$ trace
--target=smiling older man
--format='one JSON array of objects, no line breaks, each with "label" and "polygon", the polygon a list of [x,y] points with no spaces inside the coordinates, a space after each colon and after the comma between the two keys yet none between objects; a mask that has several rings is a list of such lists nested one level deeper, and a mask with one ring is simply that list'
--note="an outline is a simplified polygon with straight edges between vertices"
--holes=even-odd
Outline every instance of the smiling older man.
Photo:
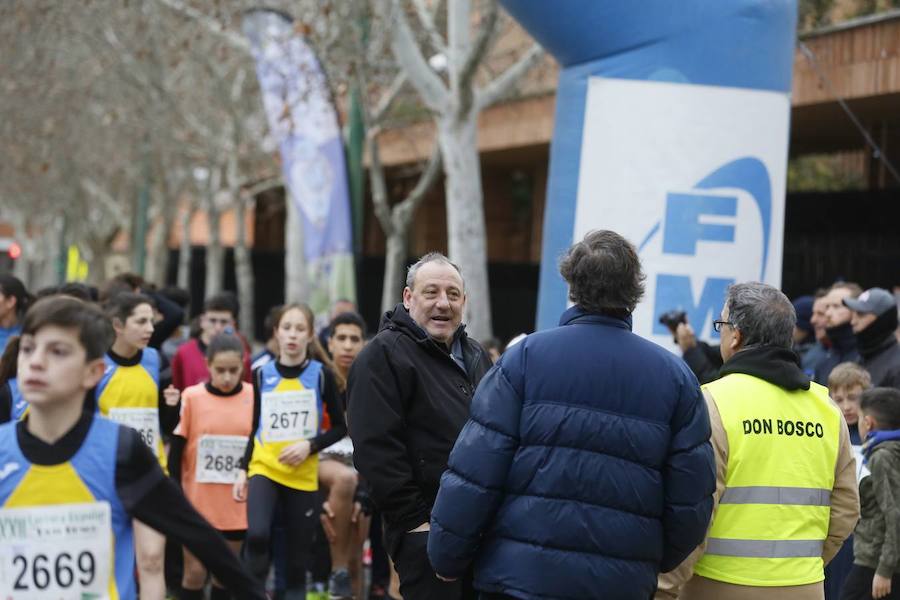
[{"label": "smiling older man", "polygon": [[464,281],[458,268],[440,253],[428,253],[409,269],[402,303],[384,315],[379,333],[358,356],[348,376],[348,417],[356,467],[370,487],[372,499],[384,516],[386,545],[401,579],[401,592],[405,600],[432,600],[474,598],[470,578],[452,582],[439,581],[431,568],[426,552],[431,510],[453,445],[469,414],[470,402],[476,386],[491,365],[488,355],[478,343],[468,338],[461,322],[466,300]]}]

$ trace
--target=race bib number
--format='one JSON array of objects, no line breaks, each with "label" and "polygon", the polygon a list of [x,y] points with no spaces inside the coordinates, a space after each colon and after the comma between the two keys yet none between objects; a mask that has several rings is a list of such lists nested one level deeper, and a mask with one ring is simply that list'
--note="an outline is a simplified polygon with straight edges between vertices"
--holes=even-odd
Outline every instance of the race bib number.
[{"label": "race bib number", "polygon": [[111,548],[112,544],[111,513],[109,503],[101,502],[6,509],[0,509],[0,598],[20,600],[58,599],[62,600],[107,599],[112,563]]},{"label": "race bib number", "polygon": [[109,418],[114,421],[121,424],[135,429],[140,435],[145,444],[156,454],[157,450],[157,444],[160,438],[158,411],[152,408],[112,408],[109,412]]},{"label": "race bib number", "polygon": [[269,392],[262,394],[262,438],[264,442],[270,442],[293,441],[313,438],[317,434],[319,419],[315,390],[299,390],[301,391]]},{"label": "race bib number", "polygon": [[196,483],[207,483],[230,484],[234,483],[240,463],[246,448],[247,438],[242,436],[218,435],[203,435],[199,441],[197,454]]}]

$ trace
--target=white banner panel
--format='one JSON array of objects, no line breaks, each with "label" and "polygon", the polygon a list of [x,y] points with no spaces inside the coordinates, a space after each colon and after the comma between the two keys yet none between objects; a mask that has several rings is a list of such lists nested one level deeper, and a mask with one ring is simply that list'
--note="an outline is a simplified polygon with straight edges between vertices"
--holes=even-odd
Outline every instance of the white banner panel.
[{"label": "white banner panel", "polygon": [[756,90],[649,81],[591,78],[588,89],[573,241],[593,229],[613,229],[637,245],[647,278],[645,299],[634,312],[634,332],[674,351],[671,333],[657,321],[661,314],[672,309],[683,309],[700,338],[717,341],[711,322],[718,317],[728,284],[756,280],[780,287],[783,243],[784,201],[790,107],[788,94]]}]

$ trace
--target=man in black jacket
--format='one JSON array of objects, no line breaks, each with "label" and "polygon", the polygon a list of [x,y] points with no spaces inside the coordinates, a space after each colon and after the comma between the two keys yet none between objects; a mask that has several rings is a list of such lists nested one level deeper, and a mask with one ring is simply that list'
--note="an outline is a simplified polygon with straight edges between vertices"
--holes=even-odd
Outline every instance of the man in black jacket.
[{"label": "man in black jacket", "polygon": [[828,376],[833,368],[843,362],[861,362],[851,322],[852,312],[843,302],[846,298],[856,298],[863,292],[858,284],[850,282],[838,282],[833,285],[825,296],[826,335],[830,342],[831,346],[825,356],[815,368],[814,381],[822,385],[827,385]]},{"label": "man in black jacket", "polygon": [[900,346],[895,335],[898,325],[897,305],[893,294],[881,288],[872,288],[864,292],[857,298],[845,298],[842,303],[852,311],[851,322],[862,364],[870,372],[873,387],[900,387]]},{"label": "man in black jacket", "polygon": [[359,354],[348,376],[348,418],[356,468],[369,485],[373,502],[383,514],[386,545],[401,579],[401,592],[405,600],[431,600],[475,598],[470,577],[463,581],[445,582],[437,580],[426,555],[430,516],[441,478],[458,435],[469,416],[469,405],[476,386],[492,364],[480,344],[468,338],[461,322],[466,299],[463,279],[458,268],[440,253],[428,253],[409,269],[402,304],[384,315],[378,335]]}]

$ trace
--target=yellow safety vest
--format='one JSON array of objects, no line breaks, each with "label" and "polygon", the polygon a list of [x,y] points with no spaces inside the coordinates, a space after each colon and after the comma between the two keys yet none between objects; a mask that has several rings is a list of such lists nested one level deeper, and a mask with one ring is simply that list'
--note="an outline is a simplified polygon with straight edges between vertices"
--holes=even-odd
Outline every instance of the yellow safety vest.
[{"label": "yellow safety vest", "polygon": [[725,486],[708,536],[706,552],[695,566],[695,573],[709,579],[746,586],[791,586],[815,583],[824,580],[822,551],[829,527],[831,494],[834,482],[842,421],[839,409],[831,402],[826,388],[812,382],[809,390],[788,391],[758,378],[743,374],[731,374],[704,386],[715,402],[722,419],[728,442],[728,462]]}]

